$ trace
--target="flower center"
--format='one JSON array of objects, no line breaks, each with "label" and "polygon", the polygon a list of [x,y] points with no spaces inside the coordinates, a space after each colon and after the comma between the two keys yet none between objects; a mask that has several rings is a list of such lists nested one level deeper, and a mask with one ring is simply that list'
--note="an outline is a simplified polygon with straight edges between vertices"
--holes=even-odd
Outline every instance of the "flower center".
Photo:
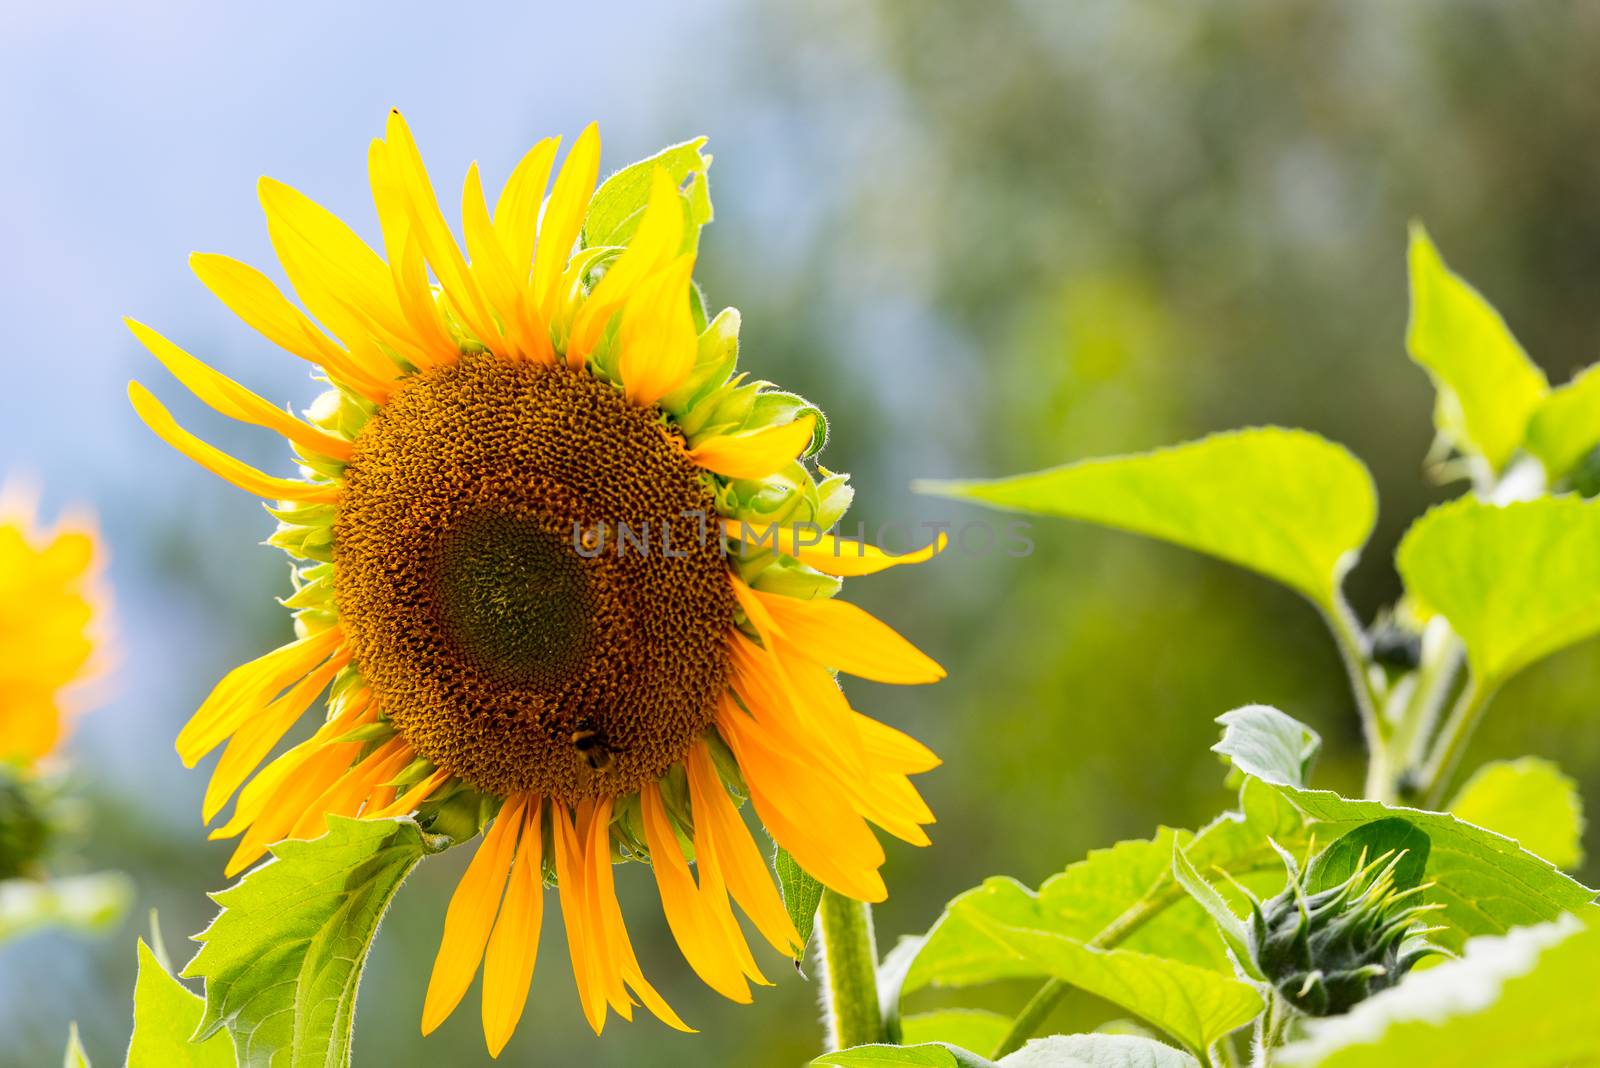
[{"label": "flower center", "polygon": [[365,425],[355,444],[335,525],[335,584],[338,607],[360,671],[396,728],[418,752],[481,789],[503,794],[527,790],[568,800],[624,794],[663,774],[708,726],[726,679],[726,643],[735,607],[707,484],[655,410],[634,407],[615,388],[583,371],[473,356],[409,379]]}]

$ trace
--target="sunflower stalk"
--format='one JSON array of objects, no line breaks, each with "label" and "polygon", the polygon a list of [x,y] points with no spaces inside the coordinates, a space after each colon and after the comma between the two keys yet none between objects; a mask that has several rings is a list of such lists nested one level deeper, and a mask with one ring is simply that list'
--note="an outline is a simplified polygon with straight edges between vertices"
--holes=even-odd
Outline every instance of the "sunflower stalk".
[{"label": "sunflower stalk", "polygon": [[820,944],[819,949],[824,981],[824,1020],[829,1050],[886,1042],[877,988],[877,957],[870,905],[826,888],[819,909]]}]

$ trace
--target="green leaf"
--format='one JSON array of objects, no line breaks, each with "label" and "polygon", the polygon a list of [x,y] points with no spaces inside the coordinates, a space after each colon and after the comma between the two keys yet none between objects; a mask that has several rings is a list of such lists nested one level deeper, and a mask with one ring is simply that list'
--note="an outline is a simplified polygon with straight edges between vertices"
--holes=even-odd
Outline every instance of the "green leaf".
[{"label": "green leaf", "polygon": [[215,1035],[197,1044],[189,1039],[198,1030],[204,1011],[204,1001],[167,972],[152,949],[141,938],[137,948],[138,971],[134,997],[133,1030],[126,1063],[129,1068],[234,1068],[237,1063],[232,1045],[225,1036]]},{"label": "green leaf", "polygon": [[1256,965],[1250,950],[1249,934],[1243,922],[1214,887],[1203,878],[1188,859],[1182,848],[1175,840],[1172,857],[1174,877],[1215,923],[1218,931],[1237,963],[1252,979],[1264,980],[1265,976]]},{"label": "green leaf", "polygon": [[1558,479],[1570,473],[1600,441],[1600,364],[1585,369],[1564,385],[1552,390],[1533,414],[1528,426],[1525,447],[1542,461],[1550,479]]},{"label": "green leaf", "polygon": [[944,1043],[967,1049],[994,1050],[1009,1032],[1013,1021],[1011,1017],[999,1013],[977,1009],[950,1008],[905,1016],[902,1021],[902,1041],[908,1045]]},{"label": "green leaf", "polygon": [[1523,848],[1544,858],[1559,868],[1572,870],[1583,862],[1582,839],[1584,822],[1577,784],[1550,761],[1527,756],[1518,760],[1491,762],[1480,767],[1447,807],[1461,819],[1516,839]]},{"label": "green leaf", "polygon": [[69,1036],[63,1062],[63,1068],[91,1068],[90,1062],[82,1045],[76,1020],[69,1023]]},{"label": "green leaf", "polygon": [[1549,389],[1545,374],[1527,357],[1502,318],[1483,296],[1448,269],[1420,223],[1411,227],[1409,256],[1411,311],[1406,343],[1411,358],[1429,372],[1438,393],[1435,421],[1438,432],[1461,451],[1480,455],[1494,471],[1500,471],[1522,443],[1530,419]]},{"label": "green leaf", "polygon": [[1600,916],[1592,906],[1581,917],[1568,915],[1557,922],[1517,930],[1505,936],[1474,939],[1466,947],[1461,958],[1412,975],[1406,981],[1363,1002],[1347,1014],[1307,1022],[1308,1038],[1281,1049],[1273,1062],[1289,1068],[1481,1068],[1551,1068],[1600,1064],[1600,1028],[1596,1027],[1595,961],[1600,959]]},{"label": "green leaf", "polygon": [[1432,844],[1427,834],[1406,818],[1392,817],[1363,824],[1341,836],[1319,853],[1310,865],[1306,880],[1306,893],[1314,893],[1340,885],[1363,867],[1386,855],[1399,857],[1393,877],[1395,888],[1405,890],[1423,883]]},{"label": "green leaf", "polygon": [[649,196],[652,176],[657,166],[665,169],[676,184],[681,185],[692,173],[698,180],[683,197],[687,223],[685,251],[696,246],[700,226],[711,219],[710,204],[703,177],[712,160],[701,152],[708,139],[701,137],[666,148],[652,156],[623,168],[610,176],[597,189],[591,202],[583,233],[583,247],[626,245],[637,229]]},{"label": "green leaf", "polygon": [[926,1044],[915,1046],[869,1045],[824,1054],[810,1062],[813,1066],[832,1068],[995,1068],[994,1063],[967,1050],[940,1044]]},{"label": "green leaf", "polygon": [[357,988],[377,925],[401,882],[424,856],[443,848],[450,840],[425,835],[413,820],[355,820],[330,816],[328,833],[312,841],[287,840],[271,848],[276,859],[251,871],[231,888],[211,896],[223,909],[197,940],[204,944],[182,974],[206,980],[206,1007],[196,1038],[206,1039],[227,1027],[242,1067],[348,1066]]},{"label": "green leaf", "polygon": [[[1375,801],[1346,799],[1330,791],[1303,789],[1293,784],[1262,779],[1315,824],[1309,829],[1321,840],[1328,841],[1373,821],[1399,817],[1421,830],[1431,842],[1426,875],[1438,884],[1428,892],[1427,900],[1445,904],[1437,919],[1447,928],[1436,939],[1447,948],[1457,949],[1468,936],[1504,933],[1514,927],[1547,921],[1591,901],[1595,893],[1565,875],[1545,860],[1526,851],[1504,836],[1461,821],[1452,815],[1391,806]],[[1261,719],[1232,721],[1228,732],[1255,730]]]},{"label": "green leaf", "polygon": [[1492,690],[1529,663],[1600,631],[1600,502],[1565,496],[1495,506],[1467,497],[1434,508],[1414,523],[1397,548],[1397,564],[1410,594],[1427,610],[1444,615],[1464,643],[1474,676],[1481,689]]},{"label": "green leaf", "polygon": [[823,892],[822,884],[802,868],[781,846],[776,846],[773,862],[785,908],[802,941],[802,951],[796,959],[797,965],[804,955],[804,947],[809,941],[815,926],[817,911]]},{"label": "green leaf", "polygon": [[1258,428],[1225,433],[1150,453],[1087,460],[1031,474],[984,481],[920,481],[913,486],[920,492],[976,501],[1005,509],[1077,519],[1142,534],[1206,553],[1269,576],[1297,590],[1328,611],[1334,610],[1337,586],[1371,533],[1376,515],[1376,492],[1366,468],[1344,448],[1307,431]]},{"label": "green leaf", "polygon": [[47,881],[21,878],[0,881],[0,942],[42,929],[57,927],[77,932],[90,933],[101,931],[114,924],[123,916],[133,895],[132,883],[120,872],[104,872]]},{"label": "green leaf", "polygon": [[1045,973],[1106,1000],[1143,1019],[1197,1053],[1208,1049],[1217,1039],[1254,1019],[1265,1006],[1260,994],[1250,985],[1218,971],[1127,949],[1099,949],[1051,931],[1000,924],[978,916],[975,921],[990,936],[1019,955],[1038,964]]},{"label": "green leaf", "polygon": [[1092,1034],[1056,1036],[1031,1041],[1019,1051],[1002,1059],[998,1068],[1200,1068],[1199,1062],[1189,1054],[1151,1039],[1131,1036]]},{"label": "green leaf", "polygon": [[1321,738],[1315,731],[1274,708],[1263,705],[1249,705],[1226,712],[1216,720],[1225,727],[1223,738],[1211,750],[1228,758],[1242,772],[1267,782],[1293,786],[1305,786],[1321,746]]}]

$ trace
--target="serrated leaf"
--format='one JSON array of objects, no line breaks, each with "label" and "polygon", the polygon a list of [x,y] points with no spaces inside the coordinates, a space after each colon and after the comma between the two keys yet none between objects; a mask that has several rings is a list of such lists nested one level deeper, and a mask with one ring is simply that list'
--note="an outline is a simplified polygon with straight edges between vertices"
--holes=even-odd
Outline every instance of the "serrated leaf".
[{"label": "serrated leaf", "polygon": [[1015,1053],[1000,1060],[998,1068],[1200,1068],[1199,1062],[1189,1054],[1151,1039],[1132,1036],[1085,1034],[1035,1039]]},{"label": "serrated leaf", "polygon": [[1077,519],[1143,534],[1215,556],[1263,574],[1294,588],[1328,611],[1335,610],[1337,586],[1371,533],[1376,515],[1376,492],[1366,468],[1346,449],[1307,431],[1258,428],[1213,435],[1193,442],[1141,454],[1087,460],[1031,474],[981,481],[922,481],[914,486],[920,492],[980,502],[1004,509]]},{"label": "serrated leaf", "polygon": [[1544,373],[1528,358],[1497,311],[1469,284],[1449,270],[1422,226],[1411,226],[1409,261],[1411,308],[1406,347],[1412,359],[1430,373],[1439,394],[1434,418],[1439,433],[1462,451],[1480,455],[1494,471],[1500,471],[1522,443],[1530,419],[1549,388]]},{"label": "serrated leaf", "polygon": [[774,867],[785,908],[802,942],[802,949],[797,962],[804,957],[804,946],[809,942],[815,926],[817,911],[823,892],[822,884],[802,868],[781,846],[776,846],[774,857]]},{"label": "serrated leaf", "polygon": [[1472,939],[1461,958],[1409,976],[1406,981],[1363,1002],[1347,1014],[1307,1022],[1308,1038],[1280,1049],[1274,1062],[1289,1068],[1481,1068],[1554,1068],[1600,1064],[1600,1029],[1594,1025],[1600,1002],[1594,980],[1596,960],[1600,960],[1600,917],[1592,906],[1580,917],[1568,915],[1556,922],[1519,929],[1504,936]]},{"label": "serrated leaf", "polygon": [[[711,160],[700,152],[708,139],[701,137],[666,148],[649,157],[621,169],[606,179],[595,192],[586,218],[582,242],[584,247],[626,245],[637,229],[649,196],[652,175],[657,167],[665,169],[675,183],[680,185],[692,174],[703,175]],[[710,219],[710,202],[702,184],[683,197],[687,222],[685,242],[688,249],[697,241],[699,226]]]},{"label": "serrated leaf", "polygon": [[1305,786],[1321,746],[1321,738],[1315,731],[1271,706],[1247,705],[1225,713],[1216,720],[1225,727],[1224,736],[1211,750],[1230,759],[1234,766],[1244,773],[1269,782],[1298,786]]},{"label": "serrated leaf", "polygon": [[1306,893],[1314,893],[1340,885],[1360,869],[1386,855],[1398,858],[1393,875],[1395,888],[1405,890],[1417,886],[1424,880],[1432,844],[1427,834],[1409,820],[1397,816],[1363,824],[1337,838],[1318,854],[1311,863],[1306,878]]},{"label": "serrated leaf", "polygon": [[1011,1017],[986,1010],[959,1008],[949,1008],[905,1016],[902,1020],[902,1042],[907,1045],[944,1043],[971,1050],[994,1050],[1009,1031],[1013,1022]]},{"label": "serrated leaf", "polygon": [[[1425,875],[1437,883],[1425,898],[1445,905],[1436,919],[1447,928],[1435,939],[1447,948],[1458,949],[1468,936],[1503,933],[1515,927],[1547,921],[1591,901],[1595,893],[1564,874],[1547,861],[1520,848],[1517,843],[1491,831],[1463,822],[1450,814],[1421,811],[1368,800],[1346,799],[1331,791],[1304,789],[1289,782],[1260,778],[1314,823],[1312,830],[1326,842],[1373,821],[1399,817],[1418,827],[1432,843]],[[1262,720],[1254,717],[1230,722],[1227,733],[1257,729]]]},{"label": "serrated leaf", "polygon": [[204,1001],[166,971],[154,950],[141,939],[137,948],[137,977],[134,997],[133,1030],[126,1062],[127,1068],[235,1068],[237,1062],[232,1045],[226,1036],[216,1035],[202,1042],[191,1042],[190,1038],[198,1030],[204,1011]]},{"label": "serrated leaf", "polygon": [[182,974],[206,980],[206,1007],[197,1038],[206,1039],[227,1027],[242,1068],[343,1068],[348,1065],[357,989],[375,930],[395,891],[421,858],[446,843],[426,836],[412,819],[361,820],[330,816],[328,833],[312,841],[286,840],[271,848],[275,859],[251,871],[231,888],[211,896],[223,909],[197,940],[204,944]]},{"label": "serrated leaf", "polygon": [[1197,1052],[1207,1050],[1216,1040],[1253,1020],[1265,1006],[1261,996],[1252,986],[1221,972],[1127,949],[1098,949],[1077,940],[1045,930],[999,924],[980,917],[974,920],[990,936],[1024,958],[1034,961],[1045,973],[1121,1007]]},{"label": "serrated leaf", "polygon": [[1474,676],[1480,688],[1493,689],[1531,662],[1600,631],[1600,503],[1564,495],[1497,506],[1466,497],[1432,509],[1414,523],[1397,548],[1397,564],[1408,591],[1426,609],[1443,615],[1465,644]]},{"label": "serrated leaf", "polygon": [[1582,839],[1584,822],[1577,784],[1550,761],[1526,756],[1518,760],[1493,762],[1480,766],[1446,808],[1461,819],[1513,838],[1525,849],[1540,856],[1560,868],[1569,870],[1580,866],[1583,860]]},{"label": "serrated leaf", "polygon": [[81,1039],[76,1021],[71,1021],[69,1025],[69,1035],[63,1061],[63,1068],[91,1068],[90,1062],[82,1045]]},{"label": "serrated leaf", "polygon": [[[1263,896],[1275,893],[1286,880],[1282,863],[1267,840],[1297,848],[1306,841],[1307,820],[1272,788],[1248,779],[1241,793],[1241,812],[1226,813],[1196,833],[1161,828],[1153,839],[1125,841],[1095,852],[1047,880],[1037,893],[1011,878],[995,877],[953,899],[928,934],[905,982],[906,993],[927,986],[966,986],[1007,978],[1042,975],[1039,965],[988,937],[974,918],[1045,929],[1096,944],[1120,946],[1232,974],[1233,968],[1222,940],[1210,918],[1175,879],[1171,867],[1173,848],[1180,843],[1199,872],[1223,874]],[[1218,891],[1243,906],[1230,884]]]},{"label": "serrated leaf", "polygon": [[1250,950],[1249,935],[1244,923],[1226,902],[1219,891],[1203,878],[1188,859],[1180,844],[1174,842],[1172,858],[1173,874],[1181,886],[1201,907],[1211,919],[1236,962],[1252,979],[1264,980],[1265,976],[1256,965]]},{"label": "serrated leaf", "polygon": [[1567,383],[1552,390],[1534,412],[1528,426],[1525,447],[1541,461],[1551,479],[1558,479],[1570,473],[1600,441],[1600,365],[1593,365],[1583,370]]},{"label": "serrated leaf", "polygon": [[994,1062],[966,1050],[941,1044],[927,1044],[915,1046],[897,1046],[880,1044],[855,1047],[822,1055],[809,1063],[814,1066],[829,1068],[995,1068]]}]

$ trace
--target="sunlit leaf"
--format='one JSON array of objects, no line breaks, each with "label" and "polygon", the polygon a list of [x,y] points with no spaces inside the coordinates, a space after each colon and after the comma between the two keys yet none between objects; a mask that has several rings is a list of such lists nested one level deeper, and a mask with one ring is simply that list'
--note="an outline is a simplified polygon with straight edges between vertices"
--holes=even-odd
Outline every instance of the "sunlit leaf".
[{"label": "sunlit leaf", "polygon": [[167,972],[152,949],[140,939],[137,950],[138,967],[134,998],[133,1030],[127,1058],[128,1068],[231,1068],[238,1064],[230,1039],[220,1033],[198,1043],[189,1041],[199,1028],[204,1012],[204,999],[192,992]]},{"label": "sunlit leaf", "polygon": [[1226,712],[1216,720],[1226,728],[1223,737],[1211,750],[1229,758],[1240,771],[1266,781],[1304,787],[1321,747],[1321,738],[1315,731],[1274,708],[1263,705],[1249,705]]},{"label": "sunlit leaf", "polygon": [[1340,836],[1320,851],[1309,866],[1305,882],[1307,892],[1313,894],[1342,884],[1368,864],[1385,856],[1394,860],[1393,883],[1397,889],[1406,890],[1421,884],[1426,876],[1428,860],[1431,853],[1431,839],[1413,821],[1400,817],[1391,817],[1362,824]]},{"label": "sunlit leaf", "polygon": [[1466,945],[1461,959],[1409,976],[1406,981],[1361,1003],[1345,1015],[1307,1021],[1308,1038],[1280,1049],[1273,1063],[1296,1068],[1470,1068],[1553,1068],[1600,1063],[1600,1029],[1594,1025],[1600,1002],[1595,985],[1595,962],[1600,959],[1600,916],[1592,906],[1579,917],[1569,915],[1556,922],[1516,930],[1504,936],[1474,939]]},{"label": "sunlit leaf", "polygon": [[1423,608],[1443,615],[1466,645],[1468,659],[1480,687],[1493,689],[1527,664],[1600,631],[1600,502],[1565,496],[1495,506],[1467,497],[1434,508],[1414,523],[1398,547],[1397,564],[1410,594]]},{"label": "sunlit leaf", "polygon": [[330,816],[328,833],[312,841],[284,841],[273,847],[275,859],[251,871],[231,888],[211,896],[223,909],[198,939],[204,944],[182,974],[206,980],[206,1007],[197,1038],[208,1038],[227,1027],[242,1066],[342,1068],[348,1064],[357,988],[376,927],[397,888],[422,857],[448,843],[428,836],[410,819],[365,821]]},{"label": "sunlit leaf", "polygon": [[701,152],[708,139],[701,137],[663,149],[652,156],[623,168],[606,179],[595,192],[584,226],[583,243],[585,247],[626,245],[637,229],[649,196],[652,176],[657,167],[665,169],[675,183],[682,184],[692,173],[700,177],[684,196],[687,226],[685,244],[691,249],[698,238],[699,228],[711,219],[710,204],[702,177],[711,160]]},{"label": "sunlit leaf", "polygon": [[924,1044],[913,1046],[875,1045],[861,1046],[825,1054],[810,1062],[814,1066],[830,1068],[995,1068],[994,1063],[967,1050],[940,1044]]},{"label": "sunlit leaf", "polygon": [[1439,433],[1462,451],[1480,455],[1493,470],[1500,471],[1522,443],[1529,421],[1548,389],[1546,376],[1525,354],[1500,315],[1474,288],[1449,270],[1421,225],[1412,225],[1409,258],[1411,309],[1406,344],[1412,359],[1428,371],[1439,393],[1434,417]]},{"label": "sunlit leaf", "polygon": [[1567,383],[1551,391],[1533,414],[1527,429],[1526,448],[1541,460],[1552,480],[1565,476],[1600,442],[1600,364],[1585,369]]},{"label": "sunlit leaf", "polygon": [[1577,784],[1550,761],[1529,757],[1513,761],[1490,762],[1479,768],[1447,807],[1459,818],[1516,839],[1523,848],[1566,870],[1578,867],[1583,861],[1582,838],[1584,823]]},{"label": "sunlit leaf", "polygon": [[1259,428],[1219,434],[1155,452],[1087,460],[1030,474],[984,481],[926,481],[915,484],[920,492],[975,501],[1010,510],[1068,517],[1143,534],[1224,559],[1287,584],[1331,611],[1337,586],[1371,533],[1376,514],[1376,493],[1366,468],[1344,448],[1307,431]]},{"label": "sunlit leaf", "polygon": [[1118,1035],[1084,1034],[1067,1036],[1056,1036],[1030,1041],[1023,1049],[999,1061],[999,1068],[1199,1068],[1199,1062],[1190,1054],[1148,1038]]},{"label": "sunlit leaf", "polygon": [[1252,978],[1262,981],[1265,977],[1255,963],[1250,950],[1249,935],[1244,923],[1223,898],[1220,892],[1201,876],[1178,844],[1174,842],[1173,859],[1173,874],[1179,883],[1210,917],[1235,960]]},{"label": "sunlit leaf", "polygon": [[[1330,791],[1303,789],[1288,775],[1261,768],[1260,777],[1314,823],[1311,829],[1321,841],[1329,842],[1367,823],[1394,818],[1404,819],[1424,833],[1431,844],[1425,876],[1436,883],[1426,897],[1445,906],[1435,917],[1446,928],[1435,939],[1447,948],[1456,949],[1471,935],[1502,934],[1515,927],[1547,921],[1589,902],[1595,893],[1503,836],[1462,821],[1452,815],[1392,806],[1376,801],[1348,799]],[[1233,719],[1226,732],[1258,730],[1261,718]]]},{"label": "sunlit leaf", "polygon": [[1013,1022],[1011,1017],[999,1013],[976,1009],[950,1008],[905,1016],[902,1021],[902,1041],[908,1045],[935,1043],[946,1043],[970,1050],[994,1050],[1008,1033]]}]

